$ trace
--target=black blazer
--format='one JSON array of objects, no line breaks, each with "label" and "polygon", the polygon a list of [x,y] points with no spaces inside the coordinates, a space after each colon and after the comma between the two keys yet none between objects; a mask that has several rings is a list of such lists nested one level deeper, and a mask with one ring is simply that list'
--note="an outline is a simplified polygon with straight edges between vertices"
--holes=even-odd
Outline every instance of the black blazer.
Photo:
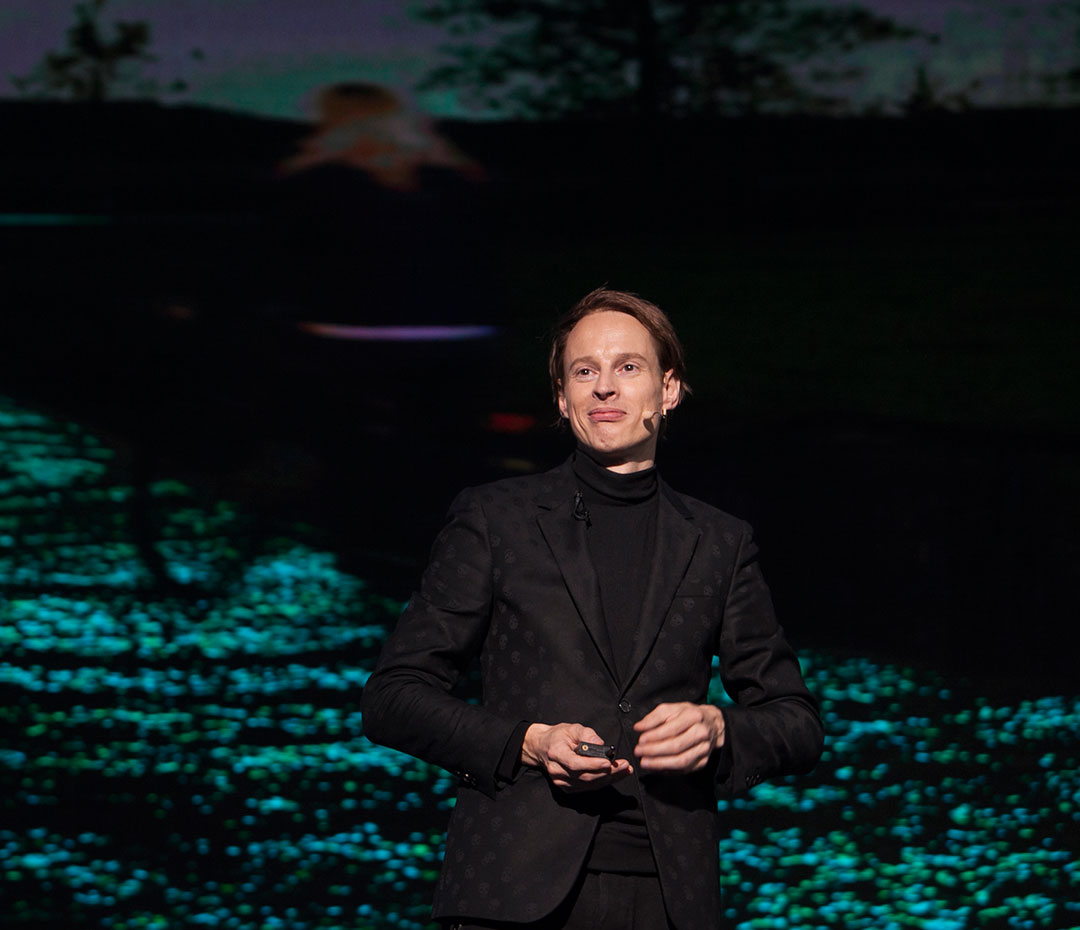
[{"label": "black blazer", "polygon": [[[810,770],[820,756],[824,736],[816,707],[776,619],[748,525],[702,502],[677,494],[661,482],[655,554],[632,658],[633,673],[619,685],[608,645],[597,580],[586,549],[586,523],[573,517],[576,480],[569,462],[545,474],[507,479],[464,491],[455,499],[420,586],[397,623],[365,688],[363,707],[366,736],[460,774],[461,784],[447,834],[446,853],[434,900],[434,916],[525,922],[540,919],[565,899],[584,862],[597,823],[597,792],[563,793],[540,771],[525,766],[510,784],[496,780],[499,759],[519,721],[583,723],[618,745],[620,756],[633,760],[633,724],[661,702],[705,702],[715,654],[725,687],[736,703],[723,709],[730,755],[691,775],[642,774],[640,796],[668,914],[680,930],[720,925],[717,798],[740,794],[767,777]],[[449,692],[478,655],[483,689],[482,704],[466,703]]]}]

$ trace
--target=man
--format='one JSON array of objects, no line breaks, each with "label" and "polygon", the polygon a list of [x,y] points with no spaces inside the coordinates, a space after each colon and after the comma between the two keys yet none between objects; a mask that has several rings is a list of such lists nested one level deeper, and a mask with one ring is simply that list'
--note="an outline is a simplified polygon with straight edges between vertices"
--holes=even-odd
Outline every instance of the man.
[{"label": "man", "polygon": [[[411,599],[364,690],[366,735],[458,773],[461,778],[433,913],[453,927],[590,928],[698,930],[720,924],[717,799],[744,792],[767,776],[810,770],[821,754],[822,730],[816,707],[776,619],[747,524],[700,502],[676,493],[660,480],[654,467],[658,434],[687,391],[682,346],[663,311],[634,295],[603,289],[588,294],[556,326],[549,367],[556,401],[578,444],[572,459],[546,474],[500,481],[460,493],[436,542],[419,592]],[[463,702],[450,690],[478,656],[484,693],[480,705]],[[706,702],[713,655],[734,705],[722,709]]]}]

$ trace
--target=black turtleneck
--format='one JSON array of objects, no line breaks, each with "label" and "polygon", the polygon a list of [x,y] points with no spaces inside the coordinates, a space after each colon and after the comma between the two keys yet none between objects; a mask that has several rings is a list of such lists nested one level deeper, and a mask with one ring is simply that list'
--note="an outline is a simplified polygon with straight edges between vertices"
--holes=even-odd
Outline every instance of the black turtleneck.
[{"label": "black turtleneck", "polygon": [[[604,617],[620,684],[624,683],[634,670],[629,667],[655,550],[659,483],[655,468],[625,474],[611,471],[578,449],[573,466],[583,507],[588,514],[586,539],[589,555],[598,579]],[[586,867],[593,870],[629,873],[655,873],[648,835],[638,798],[636,773],[611,786],[609,810],[601,818]],[[619,755],[633,761],[632,748],[619,738]],[[604,739],[617,739],[620,734],[600,734]]]},{"label": "black turtleneck", "polygon": [[618,473],[602,466],[579,448],[573,463],[583,503],[589,514],[588,528],[586,536],[589,554],[598,579],[605,620],[620,682],[634,671],[628,668],[655,545],[658,479],[655,468],[628,473]]}]

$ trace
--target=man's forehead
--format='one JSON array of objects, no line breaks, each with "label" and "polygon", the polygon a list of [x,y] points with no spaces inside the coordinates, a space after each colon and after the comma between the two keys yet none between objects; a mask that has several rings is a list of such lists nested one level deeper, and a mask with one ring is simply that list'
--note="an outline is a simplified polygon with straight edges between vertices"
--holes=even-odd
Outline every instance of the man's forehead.
[{"label": "man's forehead", "polygon": [[652,335],[646,327],[632,315],[616,310],[599,310],[580,319],[568,335],[565,351],[567,361],[592,355],[621,356],[635,356],[650,361],[658,360],[658,348]]}]

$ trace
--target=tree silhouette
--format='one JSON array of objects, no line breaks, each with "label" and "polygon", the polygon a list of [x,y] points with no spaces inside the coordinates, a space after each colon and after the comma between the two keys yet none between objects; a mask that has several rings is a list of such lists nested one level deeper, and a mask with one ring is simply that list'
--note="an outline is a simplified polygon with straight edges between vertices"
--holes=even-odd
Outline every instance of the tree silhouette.
[{"label": "tree silhouette", "polygon": [[814,84],[854,75],[810,68],[815,58],[829,51],[849,51],[864,43],[917,36],[921,33],[858,7],[813,6],[784,0],[424,0],[414,13],[421,19],[444,25],[458,39],[442,49],[451,59],[430,71],[420,89],[458,88],[466,105],[521,117],[561,117],[582,114],[633,114],[645,118],[669,115],[706,115],[759,112],[772,109],[827,110],[837,107],[837,99],[814,89]]},{"label": "tree silhouette", "polygon": [[1071,35],[1073,40],[1071,65],[1061,73],[1049,73],[1041,75],[1042,80],[1048,91],[1063,90],[1066,97],[1080,93],[1080,0],[1060,0],[1051,4],[1048,12],[1052,23],[1065,35]]},{"label": "tree silhouette", "polygon": [[947,89],[944,80],[931,76],[927,63],[920,63],[916,68],[913,85],[903,105],[904,112],[909,116],[918,116],[949,111],[961,111],[970,109],[973,105],[971,95],[979,89],[979,79],[971,79],[960,89]]},{"label": "tree silhouette", "polygon": [[134,80],[141,64],[155,59],[146,52],[150,41],[150,26],[145,22],[114,22],[111,38],[101,26],[100,15],[108,0],[91,0],[74,5],[75,23],[68,29],[66,46],[63,50],[47,52],[42,60],[28,76],[11,80],[19,90],[30,93],[37,92],[45,96],[62,96],[78,101],[104,101],[118,83],[127,83]]}]

